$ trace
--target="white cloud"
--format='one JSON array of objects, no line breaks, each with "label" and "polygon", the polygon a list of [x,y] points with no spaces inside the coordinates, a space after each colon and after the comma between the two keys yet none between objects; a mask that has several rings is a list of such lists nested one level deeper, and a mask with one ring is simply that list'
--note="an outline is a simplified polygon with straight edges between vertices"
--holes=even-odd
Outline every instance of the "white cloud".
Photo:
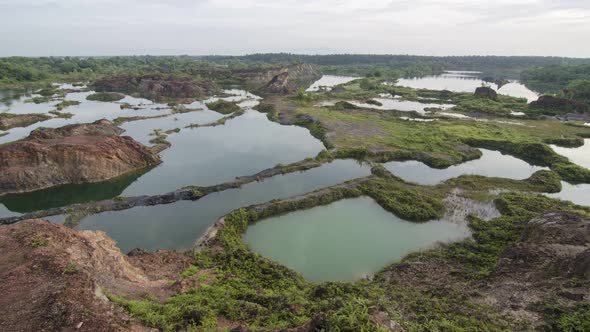
[{"label": "white cloud", "polygon": [[234,54],[304,50],[320,50],[333,52],[433,54],[437,55],[456,54],[528,54],[590,57],[590,44],[584,42],[590,34],[590,0],[498,0],[494,1],[480,0],[268,0],[27,0],[0,0],[0,56],[13,55],[55,55],[152,54]]}]

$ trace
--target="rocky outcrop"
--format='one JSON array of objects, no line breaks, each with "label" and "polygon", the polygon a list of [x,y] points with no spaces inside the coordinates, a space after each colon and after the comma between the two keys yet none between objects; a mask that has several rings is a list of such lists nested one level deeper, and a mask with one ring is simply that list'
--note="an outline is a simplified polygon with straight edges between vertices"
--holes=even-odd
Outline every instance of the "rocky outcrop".
[{"label": "rocky outcrop", "polygon": [[186,255],[170,251],[161,251],[129,257],[121,253],[113,240],[100,231],[78,231],[41,220],[29,220],[18,224],[0,228],[0,246],[2,253],[0,260],[0,330],[5,331],[140,331],[149,330],[128,316],[123,309],[113,304],[107,299],[106,294],[118,295],[133,299],[141,299],[148,293],[160,298],[166,298],[176,291],[177,286],[174,282],[180,272],[188,267],[192,259]]},{"label": "rocky outcrop", "polygon": [[261,71],[250,71],[236,72],[235,74],[242,78],[247,89],[262,94],[293,94],[301,87],[306,87],[322,76],[314,65],[306,64],[299,64],[283,68]]},{"label": "rocky outcrop", "polygon": [[25,127],[51,118],[50,116],[43,114],[20,114],[0,113],[0,130],[7,130],[18,127]]},{"label": "rocky outcrop", "polygon": [[505,249],[491,275],[473,282],[453,275],[454,267],[444,262],[414,261],[400,263],[384,273],[383,278],[386,283],[393,283],[403,287],[431,290],[449,289],[462,294],[471,294],[470,300],[494,307],[507,317],[515,321],[523,321],[533,328],[543,323],[543,319],[535,308],[536,304],[545,302],[558,301],[567,308],[590,301],[590,219],[574,213],[562,212],[550,212],[542,215],[528,222],[520,240]]},{"label": "rocky outcrop", "polygon": [[493,89],[489,87],[485,86],[480,87],[476,88],[474,95],[475,97],[480,98],[495,100],[497,99],[497,92]]},{"label": "rocky outcrop", "polygon": [[550,115],[551,114],[556,114],[570,112],[586,112],[590,111],[590,105],[578,102],[573,100],[552,96],[545,95],[539,97],[538,100],[534,101],[529,104],[530,108],[548,111]]},{"label": "rocky outcrop", "polygon": [[203,99],[214,94],[219,90],[214,82],[207,80],[180,79],[154,75],[147,75],[145,76],[117,76],[100,79],[92,84],[92,88],[100,92],[117,92],[144,97],[151,100],[160,101],[170,99],[185,99],[189,98],[196,99]]},{"label": "rocky outcrop", "polygon": [[127,136],[118,136],[123,130],[106,120],[100,120],[90,124],[76,124],[54,129],[40,129],[33,132],[25,139],[0,147],[0,194],[27,192],[65,184],[74,184],[99,182],[113,178],[154,165],[160,162],[159,157],[151,150]]}]

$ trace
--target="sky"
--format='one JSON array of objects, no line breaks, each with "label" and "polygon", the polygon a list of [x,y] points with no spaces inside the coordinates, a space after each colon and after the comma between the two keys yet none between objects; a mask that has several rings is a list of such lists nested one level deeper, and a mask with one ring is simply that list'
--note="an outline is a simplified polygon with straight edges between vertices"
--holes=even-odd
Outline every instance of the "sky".
[{"label": "sky", "polygon": [[234,55],[275,52],[285,52],[313,54],[352,53],[438,55],[529,55],[590,57],[590,0],[296,0],[0,0],[0,56],[123,55],[208,55],[213,54]]}]

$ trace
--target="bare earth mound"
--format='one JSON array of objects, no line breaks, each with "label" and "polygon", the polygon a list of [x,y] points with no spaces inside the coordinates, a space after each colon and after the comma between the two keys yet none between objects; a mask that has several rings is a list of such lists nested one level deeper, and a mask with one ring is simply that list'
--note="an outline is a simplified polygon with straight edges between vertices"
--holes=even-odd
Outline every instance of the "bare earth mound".
[{"label": "bare earth mound", "polygon": [[29,220],[18,224],[0,228],[0,279],[0,331],[112,331],[127,330],[138,331],[149,330],[133,320],[120,308],[109,302],[105,294],[109,293],[138,299],[148,293],[164,298],[172,294],[177,286],[171,280],[189,266],[190,258],[182,254],[169,251],[159,251],[155,253],[144,253],[131,257],[122,254],[113,241],[100,231],[77,231],[41,220]]},{"label": "bare earth mound", "polygon": [[145,168],[160,162],[159,158],[156,153],[129,137],[119,135],[123,130],[106,120],[100,120],[90,124],[77,124],[55,129],[41,129],[34,132],[28,137],[22,140],[0,147],[0,194],[24,192],[37,190],[65,184],[95,183],[117,177],[127,173]]}]

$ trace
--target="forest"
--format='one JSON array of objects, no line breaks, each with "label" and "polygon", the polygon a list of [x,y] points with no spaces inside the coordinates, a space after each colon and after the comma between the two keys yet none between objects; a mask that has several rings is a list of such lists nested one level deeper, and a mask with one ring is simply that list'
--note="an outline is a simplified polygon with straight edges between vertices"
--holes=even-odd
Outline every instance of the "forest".
[{"label": "forest", "polygon": [[330,74],[372,76],[394,79],[401,77],[417,77],[441,73],[445,70],[470,70],[481,71],[483,76],[489,76],[499,79],[516,79],[520,77],[535,86],[562,87],[579,76],[590,75],[590,59],[583,59],[556,57],[449,56],[445,57],[398,55],[355,55],[347,54],[325,55],[303,55],[282,53],[256,54],[241,56],[136,56],[114,57],[43,57],[39,58],[19,57],[0,58],[0,85],[14,85],[61,80],[93,79],[98,77],[121,74],[160,73],[177,76],[203,76],[226,71],[283,66],[294,63],[309,63],[318,65],[323,73]]}]

